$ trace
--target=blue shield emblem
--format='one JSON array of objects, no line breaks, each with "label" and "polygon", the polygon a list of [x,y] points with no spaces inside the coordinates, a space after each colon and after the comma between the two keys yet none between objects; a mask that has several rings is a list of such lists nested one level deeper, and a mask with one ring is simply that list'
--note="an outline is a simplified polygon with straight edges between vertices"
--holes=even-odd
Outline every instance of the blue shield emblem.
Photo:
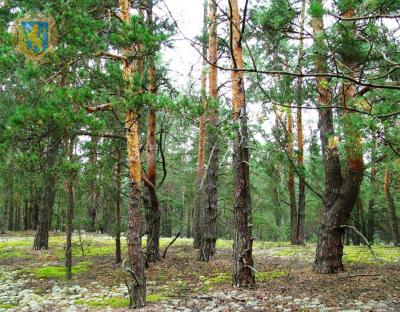
[{"label": "blue shield emblem", "polygon": [[25,48],[28,51],[33,54],[39,54],[44,52],[48,49],[49,43],[49,23],[46,21],[23,21],[21,24],[23,32]]},{"label": "blue shield emblem", "polygon": [[15,51],[24,55],[28,59],[35,61],[40,61],[48,53],[54,51],[58,40],[58,35],[54,19],[50,16],[45,16],[39,13],[34,16],[28,14],[16,20],[12,30],[12,39],[15,47]]}]

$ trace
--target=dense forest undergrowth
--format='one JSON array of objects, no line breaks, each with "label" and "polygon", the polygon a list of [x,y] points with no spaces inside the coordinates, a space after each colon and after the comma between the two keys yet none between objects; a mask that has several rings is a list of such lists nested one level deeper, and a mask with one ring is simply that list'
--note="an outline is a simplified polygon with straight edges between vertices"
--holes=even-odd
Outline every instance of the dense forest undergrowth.
[{"label": "dense forest undergrowth", "polygon": [[[293,246],[288,242],[254,242],[254,253],[257,258],[256,287],[247,290],[232,288],[231,263],[231,249],[232,241],[218,240],[215,260],[211,263],[197,261],[192,239],[177,239],[167,251],[166,257],[156,265],[150,265],[147,271],[147,300],[149,304],[143,311],[335,311],[351,310],[372,311],[397,311],[400,306],[400,249],[392,246],[374,245],[375,257],[366,246],[346,246],[344,252],[346,271],[337,275],[323,276],[313,273],[311,263],[315,256],[315,245]],[[0,311],[85,311],[126,311],[129,304],[125,273],[114,261],[115,246],[113,238],[105,235],[87,234],[75,235],[73,251],[74,259],[72,280],[65,279],[65,235],[53,234],[49,240],[49,250],[42,252],[32,250],[33,232],[11,232],[0,238]],[[160,246],[163,251],[169,245],[173,238],[162,238]],[[123,254],[127,255],[124,242]]]}]

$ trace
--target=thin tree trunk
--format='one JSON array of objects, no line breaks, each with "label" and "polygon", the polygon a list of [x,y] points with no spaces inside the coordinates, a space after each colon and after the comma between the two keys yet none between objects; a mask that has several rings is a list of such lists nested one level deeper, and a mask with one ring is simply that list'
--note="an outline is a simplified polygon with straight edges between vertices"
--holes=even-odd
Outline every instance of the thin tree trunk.
[{"label": "thin tree trunk", "polygon": [[[290,215],[291,237],[291,244],[297,244],[297,230],[298,220],[296,199],[295,188],[295,178],[293,166],[289,165],[288,174],[288,182],[287,182],[290,204]],[[291,160],[295,159],[293,157],[293,119],[291,110],[289,107],[288,111],[287,122],[287,131],[288,141],[287,148],[288,156]]]},{"label": "thin tree trunk", "polygon": [[200,248],[198,258],[201,261],[211,261],[216,251],[217,229],[217,220],[218,214],[217,210],[218,196],[218,181],[219,159],[218,132],[219,115],[218,100],[218,74],[216,65],[218,54],[217,17],[217,5],[215,0],[209,1],[209,18],[210,22],[209,33],[209,61],[211,64],[209,70],[209,87],[210,103],[209,107],[210,111],[208,119],[208,126],[207,131],[208,135],[207,142],[207,153],[210,158],[205,180],[205,191],[204,222]]},{"label": "thin tree trunk", "polygon": [[96,169],[97,161],[97,150],[98,138],[93,136],[92,135],[91,140],[90,156],[89,161],[90,170],[89,170],[91,178],[90,201],[88,202],[87,211],[88,220],[87,229],[88,232],[96,232],[96,223],[98,207],[99,196],[99,192],[97,180],[97,167]]},{"label": "thin tree trunk", "polygon": [[[375,165],[374,164],[371,168],[370,181],[370,185],[371,195],[368,204],[367,228],[367,238],[370,243],[374,243],[375,223],[375,196],[376,184],[375,180],[376,178],[377,170]],[[375,160],[373,156],[372,155],[371,161]]]},{"label": "thin tree trunk", "polygon": [[13,166],[14,165],[10,164],[6,179],[6,185],[7,195],[6,193],[7,201],[7,207],[6,205],[8,221],[7,222],[7,226],[8,230],[13,231],[14,229],[15,222],[14,221],[15,206],[14,191],[14,177]]},{"label": "thin tree trunk", "polygon": [[237,124],[236,137],[234,144],[234,153],[233,157],[235,200],[234,211],[235,229],[233,251],[233,257],[234,267],[232,280],[235,287],[250,287],[255,285],[254,263],[252,253],[252,243],[253,245],[251,218],[251,200],[250,193],[249,160],[248,131],[243,71],[243,55],[241,43],[241,19],[237,0],[229,0],[230,16],[231,48],[233,68],[237,70],[232,71],[232,82],[233,118],[235,123]]},{"label": "thin tree trunk", "polygon": [[[74,188],[73,183],[75,173],[73,169],[70,169],[67,184],[68,201],[67,218],[67,222],[66,245],[66,278],[71,280],[72,276],[72,239],[73,229],[74,207]],[[74,139],[75,138],[71,137],[67,145],[68,160],[72,165],[73,159]]]},{"label": "thin tree trunk", "polygon": [[48,249],[48,241],[50,226],[50,221],[51,215],[53,208],[55,199],[56,187],[55,182],[56,184],[55,166],[60,143],[57,137],[51,137],[49,140],[45,158],[43,178],[44,185],[43,196],[43,200],[41,205],[39,205],[38,211],[38,215],[36,231],[33,248],[34,250]]},{"label": "thin tree trunk", "polygon": [[[298,150],[297,159],[298,169],[300,173],[299,177],[298,196],[297,221],[297,227],[296,244],[303,245],[305,242],[305,235],[304,231],[305,223],[306,196],[305,179],[304,154],[303,124],[302,112],[303,98],[303,80],[300,76],[297,81],[297,103],[298,107],[297,112],[297,146]],[[301,13],[300,42],[298,54],[298,70],[301,71],[303,66],[304,48],[304,39],[303,32],[304,34],[305,14],[305,5],[306,1],[304,0],[302,2]]]},{"label": "thin tree trunk", "polygon": [[[200,248],[202,237],[204,221],[205,197],[203,178],[205,173],[205,153],[206,131],[206,115],[207,99],[206,95],[207,81],[207,60],[203,60],[203,68],[201,78],[201,104],[202,113],[199,119],[199,134],[198,151],[197,170],[196,189],[197,193],[196,200],[194,218],[194,227],[193,225],[194,238],[193,245],[195,249]],[[203,31],[203,56],[207,55],[207,47],[206,40],[208,20],[208,0],[204,0]]]},{"label": "thin tree trunk", "polygon": [[[346,136],[346,148],[348,155],[348,165],[347,176],[344,180],[342,175],[339,152],[335,136],[333,121],[333,114],[331,106],[331,96],[329,88],[329,83],[326,77],[317,77],[317,84],[318,98],[320,107],[319,112],[319,126],[326,182],[323,200],[324,205],[318,232],[318,239],[314,269],[319,273],[333,273],[344,270],[342,261],[344,232],[343,225],[347,224],[351,212],[358,196],[363,174],[363,164],[362,151],[359,143],[359,132],[355,129],[351,129],[349,123],[350,115],[344,116]],[[355,95],[355,86],[351,83],[345,83],[343,87],[342,103],[346,108]],[[312,25],[315,38],[322,38],[323,32],[323,17],[318,15],[312,17]],[[317,72],[327,72],[327,56],[322,53],[317,53],[315,59],[315,67]],[[324,40],[315,40],[316,47],[324,51],[326,46]],[[321,5],[321,0],[316,0]],[[347,68],[353,68],[348,64]]]},{"label": "thin tree trunk", "polygon": [[186,236],[187,238],[191,238],[192,236],[192,223],[193,213],[193,203],[191,200],[191,202],[188,206],[187,222],[186,229]]},{"label": "thin tree trunk", "polygon": [[116,190],[115,214],[116,223],[115,236],[115,245],[116,243],[115,255],[116,263],[122,263],[121,248],[121,189],[122,167],[122,160],[121,151],[119,147],[117,147],[116,152],[116,162],[117,160],[115,176],[116,182]]},{"label": "thin tree trunk", "polygon": [[400,246],[400,233],[398,221],[397,219],[395,203],[390,191],[391,175],[391,174],[387,168],[385,171],[385,177],[384,192],[386,200],[387,200],[391,224],[393,239],[395,246]]},{"label": "thin tree trunk", "polygon": [[166,201],[164,204],[163,212],[162,225],[162,235],[165,237],[170,237],[172,236],[172,232],[171,215],[170,207]]},{"label": "thin tree trunk", "polygon": [[[128,110],[125,117],[125,124],[127,144],[128,160],[130,179],[129,205],[128,210],[128,230],[127,234],[128,248],[128,253],[131,267],[129,271],[132,276],[132,282],[129,289],[130,303],[130,308],[139,308],[145,306],[146,302],[146,280],[144,270],[144,257],[141,248],[141,218],[140,214],[141,194],[141,182],[142,178],[141,174],[140,143],[138,115],[131,110]],[[119,0],[120,6],[120,16],[124,23],[130,24],[130,16],[131,2],[127,0]],[[129,62],[124,62],[124,76],[127,86],[127,92],[131,91],[132,87],[130,81],[133,74],[133,64]],[[129,54],[129,50],[124,50],[124,54]],[[142,68],[137,63],[138,71]],[[139,5],[142,5],[141,0]]]}]

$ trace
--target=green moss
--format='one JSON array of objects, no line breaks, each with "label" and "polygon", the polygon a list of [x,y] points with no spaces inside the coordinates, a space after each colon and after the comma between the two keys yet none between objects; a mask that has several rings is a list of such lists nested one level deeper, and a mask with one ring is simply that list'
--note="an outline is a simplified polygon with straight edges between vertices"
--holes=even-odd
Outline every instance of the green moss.
[{"label": "green moss", "polygon": [[288,257],[295,256],[299,256],[304,258],[309,257],[313,257],[315,253],[315,249],[314,246],[287,246],[283,248],[275,251],[272,253],[276,256]]},{"label": "green moss", "polygon": [[219,273],[218,275],[205,280],[205,283],[208,283],[212,285],[222,284],[227,283],[231,283],[232,281],[232,276],[228,273],[224,272],[226,273]]},{"label": "green moss", "polygon": [[284,271],[280,271],[278,270],[276,271],[258,272],[255,275],[257,281],[260,282],[265,282],[271,280],[276,279],[283,276],[285,276],[288,274]]},{"label": "green moss", "polygon": [[368,263],[366,264],[374,263],[378,260],[384,262],[393,262],[400,259],[400,249],[392,246],[386,246],[376,245],[371,247],[376,255],[377,259],[374,259],[369,249],[365,246],[345,246],[344,251],[344,256],[343,258],[345,262],[350,263]]},{"label": "green moss", "polygon": [[0,309],[10,309],[18,307],[16,306],[18,305],[6,304],[0,304]]},{"label": "green moss", "polygon": [[[128,307],[130,302],[129,299],[123,298],[97,298],[99,299],[92,300],[88,300],[80,299],[75,301],[75,304],[80,305],[85,305],[91,307],[100,307],[123,308]],[[153,294],[147,295],[146,299],[147,303],[154,303],[166,300],[169,298],[159,293],[157,293]]]},{"label": "green moss", "polygon": [[108,307],[108,306],[112,308],[121,308],[128,307],[129,305],[129,299],[121,298],[108,298],[100,299],[96,300],[91,300],[93,301],[84,300],[80,299],[75,301],[75,304],[82,305],[84,305],[92,307]]},{"label": "green moss", "polygon": [[167,300],[169,298],[159,293],[154,293],[156,294],[151,294],[147,295],[146,299],[147,303],[154,303]]},{"label": "green moss", "polygon": [[26,239],[21,239],[15,240],[15,239],[2,242],[0,242],[0,258],[4,259],[11,258],[24,258],[24,259],[32,257],[32,255],[26,252],[26,251],[31,249],[33,242],[31,239],[28,239],[24,238]]},{"label": "green moss", "polygon": [[[41,279],[64,278],[66,274],[66,270],[65,266],[46,266],[48,267],[44,267],[38,268],[33,270],[35,277]],[[77,274],[85,272],[89,270],[90,262],[86,261],[82,261],[84,262],[81,262],[77,265],[73,266],[72,270],[72,274]]]}]

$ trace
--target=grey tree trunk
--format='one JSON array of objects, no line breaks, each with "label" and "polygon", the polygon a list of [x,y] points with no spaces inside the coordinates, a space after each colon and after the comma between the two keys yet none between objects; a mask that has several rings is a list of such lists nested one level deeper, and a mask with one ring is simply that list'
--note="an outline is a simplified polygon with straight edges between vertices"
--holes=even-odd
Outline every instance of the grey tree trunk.
[{"label": "grey tree trunk", "polygon": [[50,219],[54,204],[56,192],[56,177],[55,166],[59,149],[60,144],[60,140],[54,137],[50,137],[49,144],[46,153],[44,164],[43,181],[44,188],[43,193],[43,201],[38,210],[38,219],[35,238],[34,241],[33,249],[38,250],[44,249],[48,249],[48,241],[50,226]]}]

